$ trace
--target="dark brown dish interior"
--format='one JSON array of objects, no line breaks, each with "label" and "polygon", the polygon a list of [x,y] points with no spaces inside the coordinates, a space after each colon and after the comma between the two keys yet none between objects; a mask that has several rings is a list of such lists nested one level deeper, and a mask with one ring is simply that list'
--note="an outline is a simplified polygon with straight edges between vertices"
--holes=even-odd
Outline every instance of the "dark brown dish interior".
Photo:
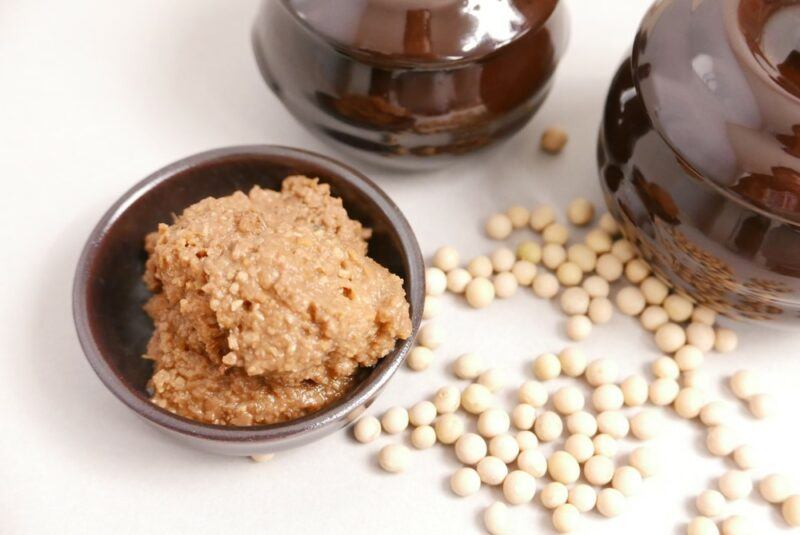
[{"label": "dark brown dish interior", "polygon": [[405,289],[411,308],[414,333],[419,325],[424,289],[422,259],[413,233],[397,207],[373,184],[356,172],[324,157],[293,149],[260,146],[225,149],[197,155],[164,168],[134,187],[105,215],[86,246],[76,276],[74,309],[79,335],[90,362],[102,380],[122,401],[147,418],[181,433],[210,433],[212,439],[235,440],[231,432],[247,433],[250,440],[261,430],[319,425],[320,415],[331,413],[336,420],[371,399],[403,360],[411,341],[398,341],[394,350],[373,369],[365,371],[365,379],[343,399],[307,417],[282,424],[241,428],[206,425],[173,415],[149,403],[146,385],[152,373],[152,363],[142,358],[154,327],[142,307],[150,295],[142,280],[146,255],[143,249],[143,238],[160,223],[169,221],[186,207],[206,197],[228,195],[237,190],[249,191],[254,185],[278,190],[284,178],[295,173],[318,178],[331,185],[333,195],[342,199],[348,214],[373,230],[369,245],[369,255],[404,280]]}]

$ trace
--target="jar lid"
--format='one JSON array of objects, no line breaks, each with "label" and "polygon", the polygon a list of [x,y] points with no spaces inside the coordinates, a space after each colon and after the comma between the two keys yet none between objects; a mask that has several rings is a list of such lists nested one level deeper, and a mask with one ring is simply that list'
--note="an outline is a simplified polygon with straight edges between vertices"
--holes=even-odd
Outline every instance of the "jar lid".
[{"label": "jar lid", "polygon": [[410,64],[423,66],[472,60],[493,52],[531,30],[542,26],[557,6],[558,0],[283,0],[286,5],[312,30],[346,51],[374,63],[390,62],[395,65]]},{"label": "jar lid", "polygon": [[711,181],[729,193],[762,210],[794,222],[800,221],[800,4],[795,0],[666,0],[655,4],[644,20],[634,46],[632,68],[637,88],[655,128],[677,153],[688,172]]}]

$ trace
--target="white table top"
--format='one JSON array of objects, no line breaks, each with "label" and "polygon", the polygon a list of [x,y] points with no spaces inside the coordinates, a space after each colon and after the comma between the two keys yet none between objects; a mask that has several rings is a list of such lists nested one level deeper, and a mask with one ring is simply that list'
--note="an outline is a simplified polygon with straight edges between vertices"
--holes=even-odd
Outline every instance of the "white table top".
[{"label": "white table top", "polygon": [[[462,500],[449,493],[447,479],[458,464],[443,447],[416,454],[407,474],[391,477],[376,469],[375,454],[389,439],[367,446],[356,445],[346,432],[284,455],[265,465],[199,453],[177,444],[133,415],[103,387],[87,364],[77,343],[70,312],[71,279],[79,251],[90,229],[109,204],[132,183],[168,162],[204,149],[242,143],[276,143],[304,147],[337,157],[337,151],[311,137],[281,106],[260,79],[250,51],[249,32],[257,0],[140,0],[136,2],[4,2],[0,7],[0,153],[4,191],[0,201],[0,226],[6,253],[0,305],[0,333],[6,345],[0,353],[0,534],[54,533],[292,533],[322,530],[326,533],[479,533],[481,509],[499,495],[492,489]],[[630,43],[649,0],[571,0],[572,39],[550,99],[528,128],[497,151],[476,161],[426,176],[397,176],[368,169],[407,214],[426,254],[448,242],[469,256],[492,250],[480,231],[480,220],[514,201],[563,203],[577,193],[600,201],[595,164],[595,140],[607,84]],[[520,382],[533,355],[565,346],[562,315],[549,303],[522,294],[477,313],[450,297],[442,321],[450,336],[432,370],[417,375],[403,368],[375,405],[376,412],[396,404],[410,405],[451,380],[445,366],[467,349],[480,352]],[[669,415],[665,436],[656,443],[664,453],[664,475],[647,481],[639,495],[629,501],[630,513],[610,522],[590,514],[581,533],[679,534],[693,512],[688,503],[729,465],[704,453],[701,427]],[[760,368],[786,407],[800,406],[798,335],[742,326],[740,350],[728,356],[709,356],[707,368],[719,382],[738,367]],[[735,427],[764,454],[763,472],[784,471],[800,486],[797,419],[792,409],[767,422],[755,422],[741,409]],[[658,355],[649,337],[629,318],[618,317],[582,344],[591,355],[615,357],[627,373],[640,372]],[[538,133],[553,122],[566,125],[572,138],[563,158],[548,158],[537,152]],[[730,507],[750,514],[760,535],[785,530],[774,510],[754,499]],[[548,516],[539,505],[514,508],[515,533],[550,533]]]}]

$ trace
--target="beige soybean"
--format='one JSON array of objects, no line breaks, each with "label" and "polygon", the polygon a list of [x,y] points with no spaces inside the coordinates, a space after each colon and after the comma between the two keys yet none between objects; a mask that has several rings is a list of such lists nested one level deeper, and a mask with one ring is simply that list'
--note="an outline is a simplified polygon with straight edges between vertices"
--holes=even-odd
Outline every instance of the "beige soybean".
[{"label": "beige soybean", "polygon": [[554,407],[558,413],[566,416],[582,410],[585,405],[584,395],[580,389],[574,386],[566,386],[557,390],[552,397]]},{"label": "beige soybean", "polygon": [[601,433],[607,434],[616,439],[620,439],[626,437],[630,431],[630,423],[627,417],[620,411],[610,410],[612,411],[605,411],[597,415],[598,428]]},{"label": "beige soybean", "polygon": [[472,259],[467,266],[468,272],[475,278],[481,277],[482,278],[487,278],[491,276],[493,272],[492,260],[487,256],[483,255]]},{"label": "beige soybean", "polygon": [[517,260],[512,268],[511,272],[516,279],[519,285],[524,287],[531,286],[532,283],[538,271],[537,266],[528,260]]},{"label": "beige soybean", "polygon": [[643,480],[641,475],[638,470],[631,466],[623,466],[616,469],[611,483],[613,487],[625,496],[628,497],[632,496],[638,492],[642,485]]},{"label": "beige soybean", "polygon": [[622,391],[625,405],[631,407],[637,407],[642,405],[647,402],[649,391],[649,385],[644,377],[638,375],[634,375],[625,379],[622,383],[620,387]]},{"label": "beige soybean", "polygon": [[649,440],[655,438],[660,434],[663,423],[661,416],[657,411],[648,409],[640,412],[630,419],[631,432],[638,440]]},{"label": "beige soybean", "polygon": [[478,416],[477,427],[478,433],[487,438],[491,438],[509,431],[510,425],[510,418],[507,412],[501,409],[496,408],[492,408],[485,411]]},{"label": "beige soybean", "polygon": [[481,277],[474,277],[467,285],[465,289],[465,296],[468,304],[473,308],[478,309],[485,308],[493,302],[496,296],[494,284],[488,279]]},{"label": "beige soybean", "polygon": [[445,272],[449,272],[459,266],[460,260],[460,254],[453,246],[443,246],[436,250],[432,259],[433,266]]},{"label": "beige soybean", "polygon": [[742,370],[735,373],[730,379],[729,385],[734,394],[740,399],[745,400],[763,391],[763,386],[760,376],[753,372],[746,370]]},{"label": "beige soybean", "polygon": [[538,448],[539,444],[538,439],[534,433],[528,430],[522,430],[517,433],[515,437],[517,441],[520,451],[521,452],[531,449]]},{"label": "beige soybean", "polygon": [[553,243],[563,245],[568,241],[570,233],[568,228],[560,223],[554,222],[547,226],[542,232],[542,237],[545,243]]},{"label": "beige soybean", "polygon": [[733,451],[732,456],[735,464],[742,470],[749,470],[754,468],[761,462],[757,451],[752,445],[741,445]]},{"label": "beige soybean", "polygon": [[640,285],[640,288],[648,304],[653,305],[661,305],[664,301],[669,293],[669,288],[661,280],[654,276],[650,276],[643,280]]},{"label": "beige soybean", "polygon": [[595,454],[593,441],[588,435],[573,434],[564,442],[564,450],[575,458],[580,463],[584,463]]},{"label": "beige soybean", "polygon": [[705,394],[697,388],[691,387],[686,387],[680,391],[674,402],[674,409],[679,416],[686,419],[693,419],[698,417],[705,404]]},{"label": "beige soybean", "polygon": [[680,369],[675,360],[670,357],[664,356],[654,361],[651,367],[651,370],[656,378],[667,378],[677,380],[680,376]]},{"label": "beige soybean", "polygon": [[592,386],[597,387],[604,384],[615,383],[618,377],[619,369],[615,361],[607,358],[601,358],[593,361],[588,364],[586,369],[585,376],[588,383]]},{"label": "beige soybean", "polygon": [[445,333],[444,329],[440,324],[432,322],[428,322],[420,329],[417,340],[418,344],[429,349],[434,350],[441,346],[445,338]]},{"label": "beige soybean", "polygon": [[508,468],[506,463],[496,457],[486,456],[477,463],[476,469],[483,483],[493,486],[502,484],[508,474]]},{"label": "beige soybean", "polygon": [[604,297],[598,297],[590,299],[591,300],[587,314],[592,323],[601,325],[610,322],[613,316],[613,306],[610,300]]},{"label": "beige soybean", "polygon": [[696,517],[690,521],[687,527],[687,535],[719,535],[719,531],[714,521],[706,517]]},{"label": "beige soybean", "polygon": [[555,296],[558,292],[560,288],[560,285],[556,276],[551,273],[541,272],[535,276],[532,284],[532,288],[535,295],[540,298],[549,299]]},{"label": "beige soybean", "polygon": [[595,211],[594,203],[582,197],[579,197],[572,200],[567,207],[567,219],[573,224],[577,226],[584,226],[590,223],[594,217]]},{"label": "beige soybean", "polygon": [[506,214],[511,222],[514,229],[519,229],[528,226],[530,219],[530,211],[526,207],[518,205],[513,205],[506,210]]},{"label": "beige soybean", "polygon": [[433,423],[437,415],[437,410],[435,405],[431,401],[424,400],[414,405],[409,411],[409,421],[412,425],[417,426],[429,425]]},{"label": "beige soybean", "polygon": [[364,416],[356,422],[353,431],[354,436],[357,441],[364,444],[372,442],[380,436],[382,430],[380,422],[375,416]]},{"label": "beige soybean", "polygon": [[[570,261],[566,261],[559,265],[556,271],[556,275],[559,281],[563,286],[568,287],[578,286],[581,282],[583,278],[583,272],[579,266]],[[576,288],[578,289],[585,292],[582,288]]]},{"label": "beige soybean", "polygon": [[512,297],[517,291],[519,284],[515,276],[509,272],[505,272],[495,275],[493,280],[495,295],[498,298],[503,299]]},{"label": "beige soybean", "polygon": [[536,357],[533,363],[532,368],[535,377],[540,380],[543,381],[551,380],[557,378],[561,373],[561,364],[559,359],[555,354],[549,353],[545,353]]},{"label": "beige soybean", "polygon": [[489,368],[481,373],[477,379],[478,383],[486,387],[492,393],[499,391],[505,385],[506,379],[505,373],[503,370],[496,368]]},{"label": "beige soybean", "polygon": [[503,482],[503,493],[507,502],[512,505],[518,505],[531,502],[535,494],[536,485],[535,480],[529,473],[521,470],[514,470],[508,474]]},{"label": "beige soybean", "polygon": [[472,380],[478,377],[486,368],[485,363],[482,357],[475,353],[467,353],[458,357],[453,364],[453,372],[458,378]]},{"label": "beige soybean", "polygon": [[389,434],[398,434],[405,430],[408,426],[409,422],[409,418],[407,410],[401,407],[392,407],[386,411],[381,419],[381,424],[384,431]]},{"label": "beige soybean", "polygon": [[492,263],[493,271],[499,273],[510,271],[516,260],[516,256],[514,252],[507,248],[504,247],[497,249],[491,253],[490,258]]},{"label": "beige soybean", "polygon": [[792,495],[792,488],[791,483],[787,477],[779,474],[770,474],[760,481],[758,485],[759,492],[763,499],[772,504],[780,504],[787,500]]},{"label": "beige soybean", "polygon": [[639,318],[641,324],[644,329],[651,332],[655,332],[659,328],[669,322],[669,318],[665,310],[661,307],[657,305],[650,305],[643,311]]},{"label": "beige soybean", "polygon": [[612,246],[611,253],[619,259],[624,264],[634,259],[638,253],[634,245],[626,239],[622,238],[614,242]]},{"label": "beige soybean", "polygon": [[635,468],[641,473],[643,477],[651,477],[657,473],[661,463],[658,455],[653,448],[647,446],[643,446],[634,450],[630,455],[628,460],[629,464]]},{"label": "beige soybean", "polygon": [[595,451],[595,455],[604,456],[610,458],[614,457],[618,450],[618,444],[615,438],[608,434],[603,433],[596,435],[593,439],[593,443]]},{"label": "beige soybean", "polygon": [[591,413],[584,411],[579,411],[569,415],[566,420],[566,426],[569,433],[572,434],[585,435],[591,437],[595,436],[598,430],[596,418]]},{"label": "beige soybean", "polygon": [[597,275],[592,275],[583,280],[582,286],[592,298],[607,298],[610,293],[610,286],[608,281]]},{"label": "beige soybean", "polygon": [[521,385],[518,391],[518,399],[521,403],[525,403],[536,408],[541,408],[546,404],[549,398],[549,395],[545,386],[541,383],[537,381],[527,381]]},{"label": "beige soybean", "polygon": [[446,386],[439,389],[434,396],[433,402],[439,414],[453,413],[461,406],[461,394],[458,388],[454,386]]},{"label": "beige soybean", "polygon": [[657,347],[665,353],[671,354],[675,352],[686,344],[686,334],[682,327],[674,323],[669,322],[663,325],[656,330],[654,339]]},{"label": "beige soybean", "polygon": [[481,384],[477,383],[473,383],[465,388],[461,395],[461,406],[468,413],[476,415],[480,414],[487,410],[492,404],[494,400],[492,392],[488,388]]},{"label": "beige soybean", "polygon": [[567,249],[567,260],[576,265],[585,273],[593,272],[596,266],[597,260],[597,254],[588,246],[582,243],[571,244]]},{"label": "beige soybean", "polygon": [[676,323],[683,323],[691,318],[694,307],[693,303],[685,297],[678,294],[673,294],[666,297],[662,305],[672,321]]},{"label": "beige soybean", "polygon": [[484,510],[483,517],[484,525],[490,535],[506,535],[509,531],[510,521],[508,515],[508,509],[505,503],[499,502],[495,502]]},{"label": "beige soybean", "polygon": [[552,480],[567,485],[575,482],[580,478],[581,469],[577,460],[571,455],[564,451],[555,451],[548,459],[548,473]]},{"label": "beige soybean", "polygon": [[624,267],[621,261],[615,256],[609,253],[606,253],[599,256],[597,262],[595,269],[596,273],[607,281],[612,282],[617,281],[622,276]]},{"label": "beige soybean", "polygon": [[434,267],[426,269],[425,275],[426,287],[426,294],[432,296],[438,296],[443,294],[447,287],[447,276],[442,270]]},{"label": "beige soybean", "polygon": [[566,261],[566,251],[562,245],[554,243],[547,243],[542,250],[542,264],[549,269],[555,271],[560,265]]},{"label": "beige soybean", "polygon": [[473,277],[466,269],[460,268],[455,268],[447,273],[447,290],[456,294],[463,294],[471,281],[472,281]]},{"label": "beige soybean", "polygon": [[454,452],[457,459],[465,465],[475,465],[487,455],[488,448],[486,442],[483,437],[475,433],[465,433],[459,437],[454,446]]},{"label": "beige soybean", "polygon": [[411,434],[411,442],[414,447],[421,450],[430,448],[434,446],[437,440],[436,433],[433,427],[429,425],[422,425],[414,429]]},{"label": "beige soybean", "polygon": [[422,315],[423,319],[432,319],[440,315],[442,308],[442,303],[440,297],[430,296],[426,296],[424,302],[423,311]]},{"label": "beige soybean", "polygon": [[519,446],[515,437],[509,434],[501,434],[492,438],[489,443],[489,451],[490,455],[496,457],[509,464],[515,461],[520,452]]},{"label": "beige soybean", "polygon": [[596,507],[600,514],[608,518],[616,517],[623,513],[626,507],[626,497],[620,492],[613,488],[604,488],[598,495]]},{"label": "beige soybean", "polygon": [[638,316],[645,308],[646,304],[643,293],[635,286],[629,286],[622,289],[617,293],[616,300],[617,306],[622,313],[629,316]]},{"label": "beige soybean", "polygon": [[726,402],[717,400],[707,403],[701,410],[699,416],[702,423],[707,426],[712,427],[727,423],[730,419],[732,415],[732,407]]},{"label": "beige soybean", "polygon": [[718,328],[715,333],[714,349],[720,353],[726,353],[734,351],[738,346],[738,337],[734,331],[726,328]]},{"label": "beige soybean", "polygon": [[701,323],[691,323],[685,328],[687,343],[696,347],[701,351],[706,352],[710,351],[713,347],[715,336],[713,328],[711,326]]},{"label": "beige soybean", "polygon": [[378,456],[378,462],[381,468],[386,471],[392,473],[399,473],[405,471],[410,464],[411,452],[407,447],[401,444],[390,444],[381,449]]},{"label": "beige soybean", "polygon": [[575,315],[568,318],[565,327],[565,333],[570,340],[577,341],[585,340],[592,333],[593,323],[589,317],[582,315]]},{"label": "beige soybean", "polygon": [[539,498],[543,506],[549,509],[554,509],[566,503],[568,498],[569,492],[568,488],[564,484],[556,482],[552,482],[548,484],[540,491]]},{"label": "beige soybean", "polygon": [[753,532],[752,527],[748,519],[741,515],[734,515],[723,520],[721,531],[722,535],[752,535]]},{"label": "beige soybean", "polygon": [[612,480],[614,475],[615,469],[614,463],[612,459],[603,455],[595,455],[586,461],[583,470],[586,481],[595,486],[603,486],[609,484]]},{"label": "beige soybean", "polygon": [[713,455],[722,457],[730,455],[738,445],[738,438],[732,430],[724,425],[709,428],[706,438],[706,445],[709,452]]},{"label": "beige soybean", "polygon": [[530,216],[530,225],[533,230],[540,232],[549,225],[555,221],[555,211],[551,205],[542,205],[532,209]]},{"label": "beige soybean", "polygon": [[622,390],[616,384],[606,384],[598,387],[593,391],[592,398],[592,402],[595,409],[599,412],[601,412],[621,409],[624,403],[624,396]]},{"label": "beige soybean", "polygon": [[569,377],[580,377],[585,372],[588,362],[587,358],[584,351],[577,347],[571,346],[565,348],[557,355],[561,366],[561,373]]},{"label": "beige soybean", "polygon": [[628,281],[634,284],[640,284],[651,274],[651,270],[648,264],[643,259],[635,258],[626,263],[625,268],[625,275]]},{"label": "beige soybean", "polygon": [[727,503],[726,499],[718,490],[708,489],[699,494],[695,501],[695,507],[700,514],[706,517],[716,517],[721,515],[724,511]]},{"label": "beige soybean", "polygon": [[515,406],[511,413],[511,421],[515,428],[522,430],[527,430],[531,429],[536,417],[536,411],[534,407],[528,404],[522,403]]},{"label": "beige soybean", "polygon": [[680,391],[680,386],[676,380],[669,378],[659,378],[652,382],[649,389],[649,398],[652,403],[657,406],[666,406],[673,403]]},{"label": "beige soybean", "polygon": [[603,213],[598,220],[598,227],[607,233],[611,236],[617,236],[620,232],[620,228],[616,221],[610,213]]},{"label": "beige soybean", "polygon": [[561,308],[564,313],[571,316],[572,315],[586,314],[588,312],[590,301],[590,297],[584,289],[579,287],[569,287],[561,294],[560,301]]},{"label": "beige soybean", "polygon": [[593,487],[589,485],[581,483],[574,486],[569,490],[568,498],[568,502],[574,506],[581,512],[584,513],[591,511],[595,507],[597,500],[597,494]]},{"label": "beige soybean", "polygon": [[713,310],[707,307],[703,306],[696,306],[693,311],[691,318],[691,321],[697,323],[701,323],[712,326],[715,324],[717,317],[717,313]]},{"label": "beige soybean", "polygon": [[750,495],[753,489],[753,483],[748,473],[740,470],[729,470],[718,479],[718,486],[720,491],[728,500],[737,500],[742,499]]},{"label": "beige soybean", "polygon": [[417,346],[410,351],[407,360],[407,366],[414,371],[422,371],[428,368],[435,358],[434,352],[429,348],[421,346]]},{"label": "beige soybean", "polygon": [[480,477],[475,469],[467,467],[463,467],[459,469],[451,476],[450,483],[451,490],[457,495],[463,497],[469,496],[479,492],[481,485]]},{"label": "beige soybean", "polygon": [[681,371],[690,371],[698,368],[704,363],[704,355],[702,351],[693,345],[685,345],[677,351],[674,356],[674,359]]},{"label": "beige soybean", "polygon": [[543,453],[537,448],[522,451],[517,460],[518,467],[528,473],[537,478],[541,478],[547,473],[548,463]]},{"label": "beige soybean", "polygon": [[447,445],[455,443],[464,432],[465,426],[463,419],[457,415],[450,413],[439,415],[434,423],[434,428],[438,440],[442,443]]},{"label": "beige soybean", "polygon": [[748,403],[748,407],[750,412],[755,418],[762,419],[768,418],[774,415],[778,411],[779,407],[777,401],[771,394],[764,393],[760,394],[757,394],[749,398]]},{"label": "beige soybean", "polygon": [[505,214],[498,213],[491,216],[486,220],[485,227],[486,234],[491,238],[495,240],[503,240],[509,237],[513,229],[513,225],[511,219]]},{"label": "beige soybean", "polygon": [[539,440],[543,442],[550,442],[555,440],[561,436],[563,432],[563,423],[560,417],[555,413],[551,411],[546,411],[538,415],[534,423],[533,429]]},{"label": "beige soybean", "polygon": [[800,527],[800,495],[793,495],[784,502],[782,506],[782,514],[787,524],[792,527]]},{"label": "beige soybean", "polygon": [[585,244],[598,254],[608,253],[611,249],[613,242],[611,236],[603,230],[599,228],[595,228],[588,232],[584,240]]}]

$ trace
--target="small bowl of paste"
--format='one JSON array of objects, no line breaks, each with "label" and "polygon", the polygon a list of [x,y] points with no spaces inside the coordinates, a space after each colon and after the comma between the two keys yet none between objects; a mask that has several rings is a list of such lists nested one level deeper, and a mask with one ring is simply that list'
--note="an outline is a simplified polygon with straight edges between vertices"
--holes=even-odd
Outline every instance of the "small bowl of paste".
[{"label": "small bowl of paste", "polygon": [[424,265],[414,234],[400,210],[376,185],[355,170],[326,157],[301,150],[274,146],[243,146],[215,150],[191,156],[160,169],[130,189],[104,215],[88,239],[77,268],[73,292],[73,312],[80,341],[91,366],[114,395],[143,418],[192,446],[220,454],[256,455],[295,447],[329,434],[355,420],[374,399],[406,357],[420,324],[424,298]]}]

